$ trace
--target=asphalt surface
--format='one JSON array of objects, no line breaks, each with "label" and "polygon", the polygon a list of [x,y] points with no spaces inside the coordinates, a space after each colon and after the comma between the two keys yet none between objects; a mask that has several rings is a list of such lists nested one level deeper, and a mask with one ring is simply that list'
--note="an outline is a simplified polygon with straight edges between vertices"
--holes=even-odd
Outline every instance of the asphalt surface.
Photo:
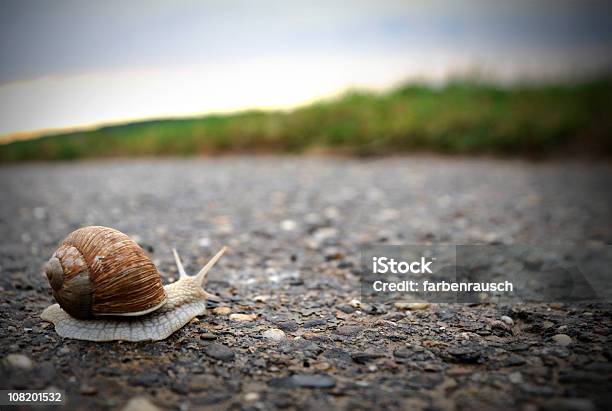
[{"label": "asphalt surface", "polygon": [[[480,409],[608,409],[611,400],[612,348],[610,305],[600,304],[433,304],[409,308],[387,304],[371,305],[360,300],[359,271],[361,247],[368,244],[410,244],[421,243],[488,244],[612,243],[612,166],[603,163],[591,164],[571,161],[531,162],[514,160],[411,157],[359,160],[289,157],[231,157],[215,159],[128,160],[0,166],[0,385],[7,389],[66,389],[68,409],[116,409],[128,404],[131,409],[370,409],[374,408],[463,410]],[[170,249],[178,248],[188,272],[194,273],[224,244],[230,249],[211,273],[206,287],[224,298],[219,307],[198,318],[166,340],[152,343],[96,343],[61,339],[38,315],[53,300],[40,268],[68,232],[86,225],[108,225],[133,237],[148,252],[168,282],[177,277]]]}]

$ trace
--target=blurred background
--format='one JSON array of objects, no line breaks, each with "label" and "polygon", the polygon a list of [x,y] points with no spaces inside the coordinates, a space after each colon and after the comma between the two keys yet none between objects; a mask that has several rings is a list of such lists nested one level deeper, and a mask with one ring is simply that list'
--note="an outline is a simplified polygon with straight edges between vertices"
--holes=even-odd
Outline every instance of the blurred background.
[{"label": "blurred background", "polygon": [[325,152],[367,155],[420,150],[459,153],[543,154],[577,150],[598,153],[611,152],[612,90],[609,73],[612,67],[612,7],[608,1],[553,0],[496,2],[473,0],[449,1],[258,1],[155,1],[139,2],[25,1],[1,0],[0,9],[0,160],[65,159],[97,156],[186,155],[226,152]]}]

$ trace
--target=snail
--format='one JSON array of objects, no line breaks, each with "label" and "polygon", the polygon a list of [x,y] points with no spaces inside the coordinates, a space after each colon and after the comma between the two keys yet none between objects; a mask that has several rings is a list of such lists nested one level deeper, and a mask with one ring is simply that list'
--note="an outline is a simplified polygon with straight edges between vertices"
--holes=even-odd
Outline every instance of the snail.
[{"label": "snail", "polygon": [[115,229],[98,226],[91,226],[78,229],[67,236],[46,264],[44,269],[57,303],[46,308],[41,315],[42,319],[54,324],[56,332],[62,337],[93,341],[110,341],[115,340],[134,341],[163,340],[195,318],[206,313],[206,300],[219,301],[219,297],[204,290],[202,284],[208,272],[225,252],[225,247],[220,251],[194,276],[187,275],[175,249],[173,253],[180,277],[176,282],[163,286],[160,273],[138,244],[128,236]]}]

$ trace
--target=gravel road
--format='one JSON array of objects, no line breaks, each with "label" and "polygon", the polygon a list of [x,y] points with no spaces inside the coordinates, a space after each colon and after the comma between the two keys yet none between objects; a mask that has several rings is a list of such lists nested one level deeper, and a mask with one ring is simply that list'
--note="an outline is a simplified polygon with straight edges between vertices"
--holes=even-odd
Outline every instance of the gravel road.
[{"label": "gravel road", "polygon": [[[128,160],[0,166],[0,373],[0,388],[37,389],[52,387],[67,390],[67,409],[151,409],[370,409],[374,408],[448,410],[497,409],[572,409],[583,410],[608,409],[612,397],[612,343],[610,306],[600,304],[428,305],[404,307],[360,304],[359,273],[360,248],[365,244],[462,243],[541,244],[555,242],[612,242],[612,165],[561,161],[535,163],[515,160],[446,158],[418,156],[369,160],[287,157],[231,157],[215,159]],[[61,339],[38,315],[53,300],[40,268],[68,232],[85,225],[109,225],[131,235],[149,253],[168,283],[177,277],[171,254],[172,247],[179,249],[188,272],[195,273],[223,244],[230,250],[211,273],[207,288],[223,297],[225,301],[162,342],[147,343],[95,343]]]}]

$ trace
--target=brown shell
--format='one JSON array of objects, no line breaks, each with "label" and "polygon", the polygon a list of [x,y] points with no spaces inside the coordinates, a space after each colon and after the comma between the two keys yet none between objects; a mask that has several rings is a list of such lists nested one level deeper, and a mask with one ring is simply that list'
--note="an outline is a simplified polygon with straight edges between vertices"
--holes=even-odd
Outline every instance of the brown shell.
[{"label": "brown shell", "polygon": [[155,309],[167,301],[160,275],[152,261],[145,254],[139,245],[126,235],[114,229],[100,226],[91,226],[76,230],[67,236],[47,264],[46,272],[53,289],[54,296],[62,308],[75,317],[86,318],[98,315],[140,315]]}]

